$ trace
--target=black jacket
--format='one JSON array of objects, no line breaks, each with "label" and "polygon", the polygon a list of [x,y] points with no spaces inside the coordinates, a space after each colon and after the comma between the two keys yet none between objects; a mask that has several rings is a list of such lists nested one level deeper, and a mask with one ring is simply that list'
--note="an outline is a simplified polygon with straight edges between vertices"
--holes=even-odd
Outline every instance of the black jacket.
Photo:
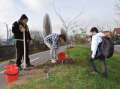
[{"label": "black jacket", "polygon": [[17,23],[17,21],[13,23],[12,27],[12,31],[14,35],[15,39],[23,39],[23,32],[20,31],[19,26],[21,25],[26,29],[25,34],[26,41],[27,40],[31,40],[31,37],[28,26],[27,27],[27,24],[25,28],[24,25],[20,22],[18,21]]}]

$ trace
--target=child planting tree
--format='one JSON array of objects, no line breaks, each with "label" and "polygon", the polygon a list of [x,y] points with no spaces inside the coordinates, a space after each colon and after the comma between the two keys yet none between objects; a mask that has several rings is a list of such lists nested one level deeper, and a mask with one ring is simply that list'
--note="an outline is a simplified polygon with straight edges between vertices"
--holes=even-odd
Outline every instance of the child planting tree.
[{"label": "child planting tree", "polygon": [[62,34],[61,35],[54,33],[53,33],[49,35],[44,38],[44,42],[50,49],[50,55],[52,59],[51,60],[52,63],[56,63],[57,57],[57,53],[60,46],[60,44],[67,42],[66,41],[66,36]]}]

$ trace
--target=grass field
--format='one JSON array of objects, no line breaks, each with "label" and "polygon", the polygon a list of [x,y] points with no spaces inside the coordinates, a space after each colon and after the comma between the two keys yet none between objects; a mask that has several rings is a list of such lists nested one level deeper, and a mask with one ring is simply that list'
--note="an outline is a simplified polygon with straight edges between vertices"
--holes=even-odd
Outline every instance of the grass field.
[{"label": "grass field", "polygon": [[[46,73],[45,75],[44,70],[47,65],[47,64],[40,66],[37,68],[33,70],[24,76],[20,77],[20,79],[14,84],[13,85],[8,87],[8,89],[120,89],[120,54],[114,54],[114,55],[111,59],[107,60],[107,62],[109,69],[109,77],[108,79],[104,79],[101,75],[96,73],[97,74],[93,74],[89,71],[91,70],[88,60],[89,49],[87,48],[82,47],[78,46],[78,47],[70,49],[68,51],[69,56],[73,58],[76,62],[73,64],[59,64],[52,66],[50,66],[50,70],[49,77],[48,79],[44,79],[46,78]],[[96,61],[99,71],[102,68],[99,68],[101,66],[101,62],[100,61]]]}]

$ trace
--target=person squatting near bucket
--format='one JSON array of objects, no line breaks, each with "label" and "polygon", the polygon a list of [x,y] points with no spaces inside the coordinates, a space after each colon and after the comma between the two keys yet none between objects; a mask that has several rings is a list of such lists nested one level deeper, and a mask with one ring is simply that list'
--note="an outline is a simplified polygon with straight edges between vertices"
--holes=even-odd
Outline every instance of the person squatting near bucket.
[{"label": "person squatting near bucket", "polygon": [[[15,21],[12,26],[12,31],[14,35],[16,42],[15,46],[16,44],[16,55],[17,53],[16,57],[17,55],[17,59],[16,63],[20,70],[21,69],[22,69],[21,65],[22,63],[21,64],[22,59],[24,56],[24,42],[25,44],[25,50],[26,52],[25,53],[26,57],[25,58],[27,67],[33,67],[33,65],[31,65],[29,55],[29,44],[32,39],[31,37],[27,23],[28,21],[28,17],[24,14],[23,14],[18,21]],[[24,35],[23,37],[24,34],[25,32],[25,43],[24,40]]]},{"label": "person squatting near bucket", "polygon": [[52,63],[56,63],[57,57],[57,53],[59,49],[60,45],[61,44],[65,42],[66,42],[66,36],[62,34],[61,35],[54,33],[53,33],[49,35],[44,38],[44,42],[50,49],[50,56],[52,57],[51,61]]}]

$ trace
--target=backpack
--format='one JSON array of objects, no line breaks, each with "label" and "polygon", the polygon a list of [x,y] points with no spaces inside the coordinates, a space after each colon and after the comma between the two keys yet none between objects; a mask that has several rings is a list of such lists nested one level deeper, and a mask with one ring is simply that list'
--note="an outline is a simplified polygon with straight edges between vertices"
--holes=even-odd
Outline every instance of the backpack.
[{"label": "backpack", "polygon": [[113,56],[114,50],[114,45],[113,41],[109,38],[105,37],[102,38],[102,43],[100,43],[100,46],[99,44],[98,49],[96,54],[96,58],[102,58],[100,57],[111,58]]}]

